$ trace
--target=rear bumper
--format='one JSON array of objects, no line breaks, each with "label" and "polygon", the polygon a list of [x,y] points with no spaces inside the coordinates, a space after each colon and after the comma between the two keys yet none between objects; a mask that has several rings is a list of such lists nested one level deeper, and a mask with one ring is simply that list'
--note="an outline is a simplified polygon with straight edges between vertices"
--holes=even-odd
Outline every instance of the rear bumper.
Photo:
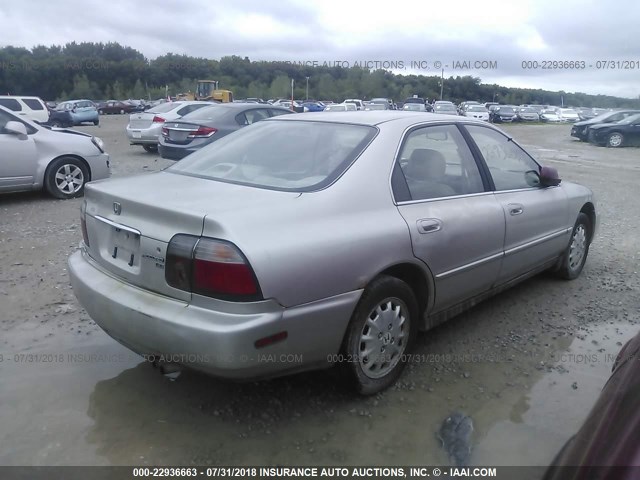
[{"label": "rear bumper", "polygon": [[171,146],[159,142],[158,147],[158,151],[161,157],[164,158],[174,160],[179,160],[196,151],[197,149],[184,148]]},{"label": "rear bumper", "polygon": [[158,143],[158,138],[161,132],[162,124],[157,123],[147,128],[132,128],[128,125],[126,128],[126,131],[129,142],[133,145],[156,144]]},{"label": "rear bumper", "polygon": [[[220,301],[217,310],[205,308],[150,292],[126,283],[104,271],[81,249],[69,257],[69,271],[75,295],[96,323],[116,340],[139,354],[162,356],[164,360],[189,366],[219,377],[238,379],[248,379],[275,376],[297,371],[331,366],[327,357],[338,352],[350,318],[363,291],[359,290],[286,309],[272,300],[243,305]],[[287,331],[287,339],[259,349],[254,346],[255,340]]]}]

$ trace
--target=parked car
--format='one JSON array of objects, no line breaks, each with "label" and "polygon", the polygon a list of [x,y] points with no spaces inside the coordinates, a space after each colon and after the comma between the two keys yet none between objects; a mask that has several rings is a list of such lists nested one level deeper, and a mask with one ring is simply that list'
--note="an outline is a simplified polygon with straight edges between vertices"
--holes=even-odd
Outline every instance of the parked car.
[{"label": "parked car", "polygon": [[580,276],[595,229],[596,213],[591,190],[560,179],[555,169],[541,166],[507,134],[485,122],[458,116],[443,117],[421,113],[385,111],[281,115],[240,129],[160,172],[88,184],[81,213],[83,240],[79,249],[69,257],[69,271],[75,295],[96,323],[121,344],[152,359],[190,366],[220,377],[254,379],[338,365],[346,371],[359,393],[374,394],[393,384],[400,375],[418,330],[429,328],[517,282],[550,269],[566,280]]},{"label": "parked car", "polygon": [[121,114],[130,113],[139,110],[131,104],[120,101],[110,100],[105,102],[98,104],[98,112],[100,115],[109,114]]},{"label": "parked car", "polygon": [[509,105],[495,105],[490,107],[489,114],[490,122],[495,123],[510,123],[517,119],[516,112],[514,107]]},{"label": "parked car", "polygon": [[412,111],[425,112],[427,111],[426,106],[425,104],[417,103],[404,103],[402,107],[403,112],[404,111]]},{"label": "parked car", "polygon": [[389,103],[376,103],[370,102],[372,103],[367,104],[364,109],[366,111],[390,110],[391,109],[388,104]]},{"label": "parked car", "polygon": [[593,125],[588,128],[588,136],[589,142],[598,145],[612,147],[635,146],[640,146],[640,114],[636,114],[627,117],[619,122]]},{"label": "parked car", "polygon": [[324,112],[335,112],[344,111],[342,112],[351,111],[357,111],[357,109],[356,105],[352,103],[347,103],[349,104],[330,104],[325,106]]},{"label": "parked car", "polygon": [[363,110],[364,108],[364,104],[362,100],[360,99],[346,99],[342,102],[345,103],[351,103],[356,105],[357,110]]},{"label": "parked car", "polygon": [[618,122],[632,115],[639,114],[640,110],[619,110],[621,111],[606,112],[589,120],[577,122],[572,126],[571,135],[583,141],[588,141],[588,130],[590,126],[602,124],[613,123]]},{"label": "parked car", "polygon": [[324,110],[325,106],[318,102],[305,102],[301,105],[303,106],[304,112],[320,112]]},{"label": "parked car", "polygon": [[451,102],[438,101],[433,104],[433,113],[440,114],[459,115],[456,106]]},{"label": "parked car", "polygon": [[14,112],[19,116],[32,121],[43,123],[47,122],[49,118],[49,111],[45,103],[39,97],[31,96],[10,96],[0,95],[0,105]]},{"label": "parked car", "polygon": [[90,100],[69,100],[59,103],[56,107],[56,111],[63,112],[68,112],[72,122],[72,126],[80,125],[84,123],[92,123],[95,125],[99,125],[99,115],[95,104]]},{"label": "parked car", "polygon": [[560,120],[563,122],[576,122],[580,120],[580,118],[578,114],[574,109],[570,108],[560,108],[558,112]]},{"label": "parked car", "polygon": [[376,98],[372,98],[369,103],[372,104],[385,104],[387,105],[389,110],[393,110],[397,109],[395,104],[391,98],[378,97]]},{"label": "parked car", "polygon": [[281,107],[250,103],[241,104],[227,103],[199,109],[174,121],[164,123],[158,146],[159,153],[164,158],[179,160],[211,143],[215,142],[227,135],[246,126],[271,117],[282,115],[293,114],[291,110]]},{"label": "parked car", "polygon": [[525,122],[530,121],[539,121],[540,117],[536,110],[530,107],[518,107],[516,111],[517,120]]},{"label": "parked car", "polygon": [[539,116],[542,122],[554,123],[558,123],[562,121],[556,108],[550,108],[548,109],[543,109]]},{"label": "parked car", "polygon": [[594,112],[593,108],[580,107],[580,108],[575,109],[580,121],[589,120],[595,117],[596,113]]},{"label": "parked car", "polygon": [[45,189],[52,196],[63,199],[72,198],[83,194],[86,182],[105,178],[110,175],[109,155],[105,153],[104,145],[101,139],[81,132],[66,130],[53,130],[17,115],[4,107],[0,107],[0,193]]},{"label": "parked car", "polygon": [[159,104],[151,109],[141,113],[130,114],[129,123],[126,128],[126,132],[131,145],[141,145],[148,152],[157,152],[158,148],[158,140],[165,121],[171,121],[179,118],[200,108],[211,106],[212,102],[194,101],[179,101],[175,102],[167,102]]},{"label": "parked car", "polygon": [[480,120],[489,121],[489,113],[483,105],[479,104],[466,104],[463,110],[463,116],[479,119]]},{"label": "parked car", "polygon": [[146,103],[143,99],[137,100],[133,99],[129,99],[123,102],[131,105],[131,112],[140,112],[145,111],[146,107]]},{"label": "parked car", "polygon": [[74,126],[74,121],[72,117],[71,112],[66,110],[58,110],[54,109],[49,111],[49,117],[48,121],[43,123],[43,125],[56,127],[61,128]]}]

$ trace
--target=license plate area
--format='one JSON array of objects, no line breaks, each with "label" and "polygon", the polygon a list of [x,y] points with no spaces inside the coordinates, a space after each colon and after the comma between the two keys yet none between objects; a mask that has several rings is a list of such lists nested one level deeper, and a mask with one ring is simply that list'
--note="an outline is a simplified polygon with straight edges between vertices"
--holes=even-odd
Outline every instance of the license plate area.
[{"label": "license plate area", "polygon": [[140,235],[114,226],[111,226],[111,258],[118,264],[125,264],[129,267],[135,267],[139,265],[140,249]]},{"label": "license plate area", "polygon": [[169,139],[174,142],[184,142],[188,139],[188,135],[192,132],[186,131],[169,130]]},{"label": "license plate area", "polygon": [[139,131],[132,131],[132,137],[135,138],[141,138],[141,132]]}]

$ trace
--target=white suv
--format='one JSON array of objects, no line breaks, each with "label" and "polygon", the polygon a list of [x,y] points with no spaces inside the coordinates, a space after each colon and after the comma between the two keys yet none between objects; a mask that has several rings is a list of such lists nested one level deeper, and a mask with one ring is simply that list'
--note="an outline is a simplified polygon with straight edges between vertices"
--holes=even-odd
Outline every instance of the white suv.
[{"label": "white suv", "polygon": [[49,120],[49,111],[43,101],[39,97],[31,96],[0,96],[0,105],[14,112],[18,115],[26,118],[30,120],[44,123]]},{"label": "white suv", "polygon": [[358,111],[359,110],[364,110],[364,104],[362,100],[358,99],[347,99],[342,103],[349,104],[347,103],[355,104]]}]

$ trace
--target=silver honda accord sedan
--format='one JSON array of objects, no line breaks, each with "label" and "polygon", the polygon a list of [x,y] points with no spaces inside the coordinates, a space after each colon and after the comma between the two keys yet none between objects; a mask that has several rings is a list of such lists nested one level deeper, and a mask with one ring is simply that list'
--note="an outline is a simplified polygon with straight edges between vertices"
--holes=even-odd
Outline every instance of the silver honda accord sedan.
[{"label": "silver honda accord sedan", "polygon": [[561,180],[554,168],[541,166],[508,135],[492,125],[469,118],[407,112],[368,112],[310,113],[272,118],[241,129],[192,154],[164,171],[140,176],[99,181],[87,185],[81,216],[83,242],[68,260],[74,292],[94,320],[114,339],[148,358],[190,366],[226,378],[253,379],[336,365],[345,370],[360,393],[373,394],[393,384],[401,373],[418,330],[426,330],[499,291],[539,272],[550,270],[569,280],[581,274],[596,227],[595,199],[588,188]]}]

